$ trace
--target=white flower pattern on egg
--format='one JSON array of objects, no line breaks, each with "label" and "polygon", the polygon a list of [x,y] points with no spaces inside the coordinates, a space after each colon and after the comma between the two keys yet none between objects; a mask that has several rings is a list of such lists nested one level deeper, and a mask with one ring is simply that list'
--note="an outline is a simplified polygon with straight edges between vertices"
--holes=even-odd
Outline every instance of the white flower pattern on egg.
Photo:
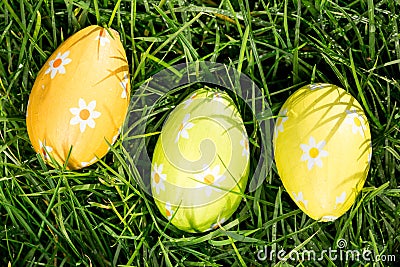
[{"label": "white flower pattern on egg", "polygon": [[29,109],[30,99],[28,99],[26,110],[26,119],[28,117],[28,113]]},{"label": "white flower pattern on egg", "polygon": [[185,104],[183,108],[183,109],[187,109],[193,101],[197,96],[196,92],[195,94],[194,92],[188,99],[183,102]]},{"label": "white flower pattern on egg", "polygon": [[86,167],[91,163],[88,162],[81,162],[81,167]]},{"label": "white flower pattern on egg", "polygon": [[121,98],[125,99],[126,97],[127,99],[127,86],[129,81],[128,76],[128,74],[125,74],[121,82],[120,83],[121,86],[123,90],[121,94]]},{"label": "white flower pattern on egg", "polygon": [[96,36],[95,40],[97,41],[98,40],[101,46],[105,46],[108,43],[110,43],[110,41],[107,36],[107,31],[104,29],[103,29],[99,32],[101,33],[97,36]]},{"label": "white flower pattern on egg", "polygon": [[369,145],[370,147],[370,151],[368,155],[368,164],[370,164],[372,159],[372,143],[371,141]]},{"label": "white flower pattern on egg", "polygon": [[88,126],[93,129],[93,127],[94,129],[96,124],[94,120],[95,119],[99,118],[101,114],[100,112],[94,110],[96,106],[96,100],[91,101],[87,106],[86,103],[84,99],[80,98],[79,101],[79,107],[77,108],[70,108],[70,112],[75,116],[70,120],[70,124],[73,125],[79,124],[80,126],[80,131],[82,134],[85,130],[87,125]]},{"label": "white flower pattern on egg", "polygon": [[308,200],[305,200],[303,194],[303,192],[298,192],[298,194],[297,194],[294,192],[292,192],[293,195],[296,201],[306,209],[308,208]]},{"label": "white flower pattern on egg", "polygon": [[53,60],[49,61],[49,68],[45,71],[45,75],[50,73],[51,80],[52,79],[56,76],[57,73],[64,74],[66,73],[66,70],[64,66],[70,63],[72,60],[69,58],[68,57],[70,53],[70,51],[67,51],[62,54],[61,53],[61,52],[57,54],[56,58]]},{"label": "white flower pattern on egg", "polygon": [[211,226],[208,230],[215,230],[222,226],[222,225],[226,220],[226,218],[221,218],[220,220],[213,224]]},{"label": "white flower pattern on egg", "polygon": [[174,212],[172,209],[170,202],[166,202],[165,209],[165,215],[169,221],[170,220],[171,220],[172,217]]},{"label": "white flower pattern on egg", "polygon": [[360,133],[362,137],[363,136],[366,129],[364,121],[364,118],[360,115],[358,114],[356,110],[346,110],[347,115],[344,121],[347,124],[351,125],[353,134],[355,134]]},{"label": "white flower pattern on egg", "polygon": [[284,131],[284,124],[288,119],[287,113],[288,111],[289,110],[285,109],[279,112],[275,128],[275,139],[276,139],[279,133]]},{"label": "white flower pattern on egg", "polygon": [[328,152],[324,150],[323,149],[326,143],[324,140],[321,141],[317,144],[314,138],[311,136],[309,140],[309,144],[300,144],[301,149],[303,150],[303,154],[301,157],[301,161],[307,161],[307,166],[310,171],[312,169],[314,165],[316,165],[321,168],[323,165],[321,157],[326,157],[328,156]]},{"label": "white flower pattern on egg", "polygon": [[337,206],[339,204],[343,204],[345,202],[346,198],[346,193],[344,190],[340,196],[336,197],[336,202]]},{"label": "white flower pattern on egg", "polygon": [[331,216],[323,216],[321,219],[321,221],[330,222],[334,221],[339,217],[335,216],[329,215]]},{"label": "white flower pattern on egg", "polygon": [[220,192],[221,190],[216,187],[220,187],[220,182],[224,181],[225,177],[226,176],[220,174],[220,167],[221,166],[217,165],[212,169],[205,166],[204,165],[205,170],[202,173],[194,175],[197,180],[201,182],[200,186],[206,184],[205,191],[206,195],[209,196],[211,195],[212,191]]},{"label": "white flower pattern on egg", "polygon": [[86,167],[92,164],[97,161],[97,157],[92,158],[89,162],[81,162],[81,167]]},{"label": "white flower pattern on egg", "polygon": [[49,153],[53,152],[53,148],[50,146],[46,145],[46,140],[43,140],[43,143],[41,140],[37,140],[39,141],[40,152],[43,156],[44,160],[50,160]]},{"label": "white flower pattern on egg", "polygon": [[163,164],[157,165],[157,163],[155,163],[151,172],[152,184],[152,185],[155,189],[158,195],[160,193],[160,189],[161,190],[165,191],[165,187],[164,183],[165,179],[166,181],[167,175],[162,173],[163,171]]},{"label": "white flower pattern on egg", "polygon": [[213,92],[212,96],[212,100],[215,101],[223,102],[222,94],[219,92]]},{"label": "white flower pattern on egg", "polygon": [[180,138],[189,139],[189,135],[188,130],[194,127],[194,124],[190,122],[189,123],[190,115],[191,114],[186,114],[184,118],[179,127],[177,136],[175,140],[175,144],[176,143],[178,142]]},{"label": "white flower pattern on egg", "polygon": [[313,90],[322,89],[327,86],[328,86],[328,84],[320,83],[315,83],[317,84],[313,84],[309,85],[309,89],[313,91]]},{"label": "white flower pattern on egg", "polygon": [[240,141],[240,145],[243,147],[242,152],[242,156],[246,156],[245,157],[249,155],[249,142],[247,137],[245,133],[242,133],[242,139]]}]

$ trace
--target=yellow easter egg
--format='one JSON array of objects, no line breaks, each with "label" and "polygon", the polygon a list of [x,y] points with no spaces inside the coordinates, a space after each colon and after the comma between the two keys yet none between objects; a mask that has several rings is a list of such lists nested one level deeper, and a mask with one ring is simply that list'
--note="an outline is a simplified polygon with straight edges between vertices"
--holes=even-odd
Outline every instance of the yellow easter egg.
[{"label": "yellow easter egg", "polygon": [[178,228],[188,232],[203,232],[218,227],[234,213],[240,203],[246,186],[249,173],[249,140],[242,119],[233,101],[226,93],[217,92],[201,89],[196,91],[175,108],[165,122],[155,148],[152,161],[151,184],[152,193],[156,204],[162,214]]},{"label": "yellow easter egg", "polygon": [[67,169],[78,169],[92,164],[105,155],[109,149],[108,143],[113,144],[119,134],[120,129],[125,119],[129,102],[130,91],[129,72],[125,51],[119,38],[117,31],[96,26],[90,26],[79,31],[63,42],[49,58],[38,74],[29,97],[26,120],[29,137],[35,151],[39,153],[47,163],[51,164],[51,157],[61,166],[67,162]]},{"label": "yellow easter egg", "polygon": [[274,142],[274,150],[277,169],[286,190],[298,207],[313,219],[321,221],[332,221],[343,215],[353,204],[357,195],[362,188],[368,173],[372,151],[369,124],[362,108],[355,98],[339,87],[329,84],[313,84],[302,87],[290,96],[281,108],[275,125]]}]

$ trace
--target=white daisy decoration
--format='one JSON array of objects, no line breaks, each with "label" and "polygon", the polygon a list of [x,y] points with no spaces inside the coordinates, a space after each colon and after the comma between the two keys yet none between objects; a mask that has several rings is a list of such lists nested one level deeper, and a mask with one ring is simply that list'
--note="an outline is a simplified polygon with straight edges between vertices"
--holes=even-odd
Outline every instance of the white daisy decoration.
[{"label": "white daisy decoration", "polygon": [[188,122],[190,117],[190,114],[186,114],[183,120],[179,126],[178,132],[177,136],[175,140],[175,143],[177,143],[181,137],[185,139],[189,139],[189,135],[188,130],[195,126],[194,125],[194,124],[190,122]]},{"label": "white daisy decoration", "polygon": [[89,162],[81,162],[81,167],[86,167],[92,164],[97,161],[97,157],[92,158]]},{"label": "white daisy decoration", "polygon": [[245,157],[249,155],[249,142],[246,134],[242,133],[242,139],[240,141],[240,145],[243,147],[242,152],[242,156],[246,156]]},{"label": "white daisy decoration", "polygon": [[81,167],[83,168],[89,166],[90,162],[81,162]]},{"label": "white daisy decoration", "polygon": [[327,221],[331,222],[335,221],[338,217],[336,216],[323,216],[321,219],[322,221],[329,222]]},{"label": "white daisy decoration", "polygon": [[351,125],[353,134],[355,134],[359,133],[363,136],[364,136],[364,132],[366,128],[365,126],[364,119],[361,115],[356,112],[356,110],[346,110],[347,115],[344,121],[347,124]]},{"label": "white daisy decoration", "polygon": [[28,113],[30,101],[30,99],[28,99],[26,110],[26,117],[28,117]]},{"label": "white daisy decoration", "polygon": [[101,113],[97,111],[94,110],[96,106],[96,102],[95,100],[91,101],[87,106],[84,99],[80,98],[79,101],[79,107],[77,108],[70,108],[70,112],[75,116],[70,120],[70,124],[73,125],[79,124],[81,133],[85,132],[86,126],[89,126],[90,128],[94,128],[96,124],[94,119],[96,119],[100,117]]},{"label": "white daisy decoration", "polygon": [[125,99],[126,97],[127,99],[127,85],[129,81],[128,76],[128,74],[125,74],[121,82],[120,83],[121,86],[123,90],[121,94],[121,98]]},{"label": "white daisy decoration", "polygon": [[309,85],[310,90],[324,89],[323,88],[328,84],[320,83],[315,83],[317,84],[313,84]]},{"label": "white daisy decoration", "polygon": [[220,167],[221,166],[217,165],[212,169],[205,166],[204,165],[205,170],[202,173],[194,175],[197,180],[201,182],[200,186],[206,184],[205,191],[206,195],[209,196],[211,195],[212,191],[220,192],[221,190],[217,187],[221,187],[220,182],[224,181],[225,177],[226,176],[220,174]]},{"label": "white daisy decoration", "polygon": [[336,197],[336,205],[341,204],[343,204],[345,201],[346,197],[346,193],[344,190],[340,196]]},{"label": "white daisy decoration", "polygon": [[45,71],[45,75],[50,73],[51,80],[52,79],[56,76],[57,73],[64,74],[66,73],[66,70],[64,66],[70,63],[72,60],[69,58],[68,57],[70,53],[70,51],[67,51],[62,54],[61,53],[61,52],[57,54],[56,58],[48,62],[49,66],[49,68]]},{"label": "white daisy decoration", "polygon": [[307,209],[308,205],[308,200],[305,200],[303,194],[303,192],[299,192],[297,195],[295,192],[292,192],[293,195],[295,200],[297,200],[295,201],[299,203],[299,205],[300,205],[306,209]]},{"label": "white daisy decoration", "polygon": [[98,40],[101,46],[105,46],[108,43],[110,43],[110,41],[108,37],[107,36],[107,31],[104,29],[103,29],[99,32],[101,33],[97,36],[96,36],[95,40]]},{"label": "white daisy decoration", "polygon": [[323,149],[326,143],[324,140],[321,141],[317,144],[314,138],[311,136],[309,140],[309,144],[301,144],[300,146],[303,151],[303,155],[301,157],[301,161],[307,161],[307,165],[309,170],[313,169],[314,164],[321,168],[323,166],[322,159],[320,158],[326,157],[328,156],[328,152],[324,150]]},{"label": "white daisy decoration", "polygon": [[43,140],[43,143],[40,139],[39,141],[38,139],[40,148],[39,152],[43,155],[44,160],[50,160],[49,153],[53,152],[53,148],[49,146],[46,145],[46,140]]},{"label": "white daisy decoration", "polygon": [[189,106],[197,96],[197,94],[195,93],[191,95],[188,99],[183,102],[185,104],[183,108],[184,109],[186,109],[188,106],[189,108]]},{"label": "white daisy decoration", "polygon": [[211,227],[207,230],[214,230],[220,228],[222,225],[226,220],[225,218],[221,218],[219,221],[211,225]]},{"label": "white daisy decoration", "polygon": [[284,124],[288,119],[287,113],[288,111],[289,110],[285,109],[279,112],[275,127],[275,138],[277,138],[278,133],[284,131]]},{"label": "white daisy decoration", "polygon": [[169,221],[170,220],[171,220],[172,217],[174,212],[172,209],[170,202],[167,202],[165,206],[165,215]]},{"label": "white daisy decoration", "polygon": [[151,172],[152,184],[152,185],[155,189],[158,195],[160,193],[160,189],[161,190],[165,191],[165,187],[164,182],[166,179],[167,175],[162,173],[163,169],[163,164],[160,164],[158,167],[157,163],[155,163]]},{"label": "white daisy decoration", "polygon": [[212,99],[215,101],[223,102],[221,101],[223,101],[222,96],[223,95],[219,92],[215,92],[212,94]]},{"label": "white daisy decoration", "polygon": [[372,159],[372,144],[370,141],[370,151],[368,155],[368,164],[370,164]]}]

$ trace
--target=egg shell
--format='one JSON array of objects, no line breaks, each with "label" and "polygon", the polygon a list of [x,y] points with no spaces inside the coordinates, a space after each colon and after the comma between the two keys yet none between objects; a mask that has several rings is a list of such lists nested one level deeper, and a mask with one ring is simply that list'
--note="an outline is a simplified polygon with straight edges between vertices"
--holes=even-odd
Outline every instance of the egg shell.
[{"label": "egg shell", "polygon": [[274,140],[274,147],[276,166],[284,187],[298,207],[313,219],[321,221],[332,221],[343,215],[353,204],[357,195],[363,187],[368,173],[372,152],[370,131],[368,122],[363,110],[357,100],[344,90],[334,85],[328,84],[313,84],[302,87],[290,96],[281,108],[275,127]]},{"label": "egg shell", "polygon": [[226,93],[217,92],[201,89],[193,93],[172,111],[163,126],[155,148],[152,161],[151,184],[152,193],[156,204],[162,214],[178,228],[188,232],[203,232],[217,227],[230,218],[239,205],[246,186],[249,173],[249,146],[248,137],[241,117],[233,101]]},{"label": "egg shell", "polygon": [[35,151],[39,153],[48,164],[52,165],[51,157],[60,165],[64,165],[71,150],[67,165],[67,169],[78,169],[93,164],[105,155],[109,149],[108,143],[113,144],[118,136],[126,115],[129,102],[130,93],[129,70],[125,52],[117,32],[112,29],[107,29],[97,26],[90,26],[77,32],[60,45],[47,61],[38,73],[29,98],[26,121],[29,137]]}]

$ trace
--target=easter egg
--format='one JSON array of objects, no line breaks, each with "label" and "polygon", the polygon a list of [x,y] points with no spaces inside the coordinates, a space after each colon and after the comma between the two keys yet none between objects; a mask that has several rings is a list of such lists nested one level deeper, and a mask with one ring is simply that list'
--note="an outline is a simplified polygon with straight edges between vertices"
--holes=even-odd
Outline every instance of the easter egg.
[{"label": "easter egg", "polygon": [[226,93],[202,89],[196,91],[177,106],[169,115],[163,126],[154,151],[152,160],[151,183],[151,190],[157,206],[161,213],[176,227],[187,232],[202,232],[216,228],[231,217],[240,203],[246,186],[249,173],[249,140],[241,117],[233,101]]},{"label": "easter egg", "polygon": [[41,155],[45,162],[51,165],[55,162],[70,169],[78,169],[92,164],[105,155],[109,149],[109,144],[113,144],[118,136],[127,112],[130,94],[129,71],[126,55],[118,34],[115,30],[107,29],[97,26],[90,26],[77,32],[60,45],[50,57],[39,72],[34,83],[29,99],[26,118],[28,134],[34,150]]},{"label": "easter egg", "polygon": [[274,149],[276,165],[280,177],[287,192],[300,209],[313,219],[320,221],[333,221],[344,214],[352,206],[366,179],[372,154],[370,129],[367,119],[362,108],[355,98],[343,89],[331,84],[313,84],[302,87],[290,96],[281,108],[276,122],[274,134]]}]

